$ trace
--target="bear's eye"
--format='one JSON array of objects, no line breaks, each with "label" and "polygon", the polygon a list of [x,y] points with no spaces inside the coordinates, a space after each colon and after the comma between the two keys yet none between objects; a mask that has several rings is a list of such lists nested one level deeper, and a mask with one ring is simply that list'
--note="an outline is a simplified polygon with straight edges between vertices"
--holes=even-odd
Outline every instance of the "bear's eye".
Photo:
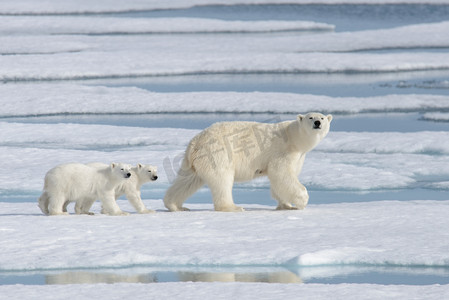
[{"label": "bear's eye", "polygon": [[151,173],[151,170],[147,171],[150,173]]},{"label": "bear's eye", "polygon": [[324,120],[324,118],[321,118],[321,120]]},{"label": "bear's eye", "polygon": [[123,167],[122,169],[121,167],[121,171],[124,171]]},{"label": "bear's eye", "polygon": [[313,117],[308,118],[311,120],[313,120]]}]

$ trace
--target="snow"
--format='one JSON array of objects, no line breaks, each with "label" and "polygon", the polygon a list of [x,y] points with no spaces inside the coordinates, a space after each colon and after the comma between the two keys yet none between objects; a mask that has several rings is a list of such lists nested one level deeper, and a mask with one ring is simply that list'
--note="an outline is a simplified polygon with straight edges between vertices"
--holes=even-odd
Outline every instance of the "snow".
[{"label": "snow", "polygon": [[[219,118],[226,114],[268,116],[266,122],[291,120],[299,113],[318,111],[334,114],[333,124],[353,118],[375,115],[374,120],[409,113],[417,115],[415,122],[439,121],[442,128],[448,120],[449,100],[447,86],[449,22],[417,24],[394,28],[335,33],[333,24],[304,21],[231,21],[197,18],[131,18],[113,14],[208,5],[273,4],[271,0],[201,0],[145,1],[141,0],[57,1],[4,0],[0,6],[0,136],[0,195],[5,202],[0,202],[0,298],[14,299],[163,298],[196,299],[201,298],[286,299],[440,299],[449,298],[449,284],[427,284],[421,279],[427,276],[448,279],[449,267],[448,199],[443,196],[449,188],[449,134],[446,130],[391,128],[386,133],[375,127],[373,132],[333,130],[307,157],[300,179],[312,194],[309,204],[304,211],[275,211],[276,203],[270,199],[269,182],[263,178],[237,186],[235,201],[247,211],[240,213],[216,213],[209,198],[202,189],[198,194],[208,201],[187,201],[190,212],[170,213],[164,208],[161,197],[173,178],[188,141],[201,129],[171,128],[168,122],[153,128],[154,120],[171,113],[187,120],[199,115]],[[45,173],[59,163],[92,161],[154,164],[159,167],[159,179],[144,186],[144,204],[158,213],[146,215],[137,214],[127,200],[118,200],[118,205],[132,215],[116,217],[102,215],[99,201],[93,205],[94,216],[73,215],[73,203],[69,207],[70,216],[49,217],[42,214],[34,200],[41,192]],[[390,83],[403,71],[402,77],[410,81],[399,82],[396,87],[426,88],[427,94],[394,94],[375,96],[368,91],[362,97],[342,97],[276,92],[204,92],[160,93],[126,85],[127,78],[154,78],[158,76],[226,74],[356,74],[350,82],[366,84],[384,79]],[[401,285],[388,281],[321,284],[330,278],[357,278],[375,273],[419,275],[416,285]],[[362,4],[407,3],[449,4],[448,0],[321,0],[288,0],[274,4]],[[112,115],[131,119],[135,117],[144,120],[125,126],[118,122],[105,125],[77,122],[76,118],[107,118]],[[376,198],[377,192],[388,193],[388,200],[342,202],[333,198],[340,193],[356,198],[370,192]],[[395,191],[411,194],[420,189],[425,191],[421,200],[395,199]],[[440,70],[437,80],[416,82],[421,71]],[[24,285],[8,284],[7,279],[32,278]],[[258,194],[248,203],[241,196],[241,190]],[[319,203],[314,196],[317,191],[331,196]],[[68,116],[74,123],[56,123]],[[338,84],[347,84],[347,77],[341,75]],[[426,192],[443,194],[436,200]]]},{"label": "snow", "polygon": [[[43,83],[38,85],[15,85],[0,85],[0,100],[2,104],[1,117],[64,114],[88,114],[127,113],[133,114],[154,113],[186,113],[190,112],[211,113],[221,112],[240,113],[264,113],[283,114],[287,113],[296,114],[311,111],[321,111],[329,113],[349,114],[375,112],[414,111],[418,112],[426,110],[449,110],[449,96],[433,95],[416,95],[412,94],[402,95],[391,95],[371,97],[332,97],[316,95],[283,93],[268,93],[252,92],[248,93],[230,92],[157,93],[133,87],[115,87],[93,86],[66,83],[56,84]],[[272,105],[276,99],[276,106]]]},{"label": "snow", "polygon": [[[36,28],[29,17],[18,17],[19,21],[8,22],[10,17],[0,17],[3,22],[0,38],[0,53],[9,55],[0,55],[0,79],[4,81],[53,80],[109,78],[174,75],[240,73],[245,74],[274,73],[375,73],[449,69],[448,54],[426,52],[426,48],[434,47],[443,48],[448,47],[449,22],[416,25],[383,30],[343,33],[291,34],[272,37],[264,35],[251,38],[241,34],[207,34],[203,35],[173,34],[179,32],[209,31],[213,32],[250,30],[275,31],[289,28],[312,29],[329,28],[325,24],[296,22],[227,21],[192,19],[173,21],[169,19],[143,21],[123,18],[100,20],[94,17],[82,17],[78,23],[75,17],[67,17],[70,21],[60,27],[58,17],[45,17]],[[140,34],[87,36],[80,33],[104,34],[114,32],[135,33],[143,28],[135,29],[135,22],[142,23],[144,27],[155,27],[152,32],[160,32],[164,26],[169,35]],[[418,48],[421,52],[388,53],[354,52],[341,53],[341,51]],[[52,35],[59,32],[76,33],[76,35]],[[48,61],[46,54],[52,53],[52,59]],[[7,33],[22,31],[12,36]],[[108,29],[111,23],[117,27]],[[40,35],[32,34],[36,30]]]},{"label": "snow", "polygon": [[147,19],[115,17],[106,17],[102,18],[88,17],[73,17],[69,16],[59,17],[40,17],[37,21],[35,17],[1,16],[0,19],[0,34],[7,34],[116,34],[139,34],[184,33],[252,33],[293,31],[320,30],[325,30],[329,31],[334,29],[334,25],[303,21],[228,21],[211,19],[181,18],[161,18]]},{"label": "snow", "polygon": [[[306,36],[301,39],[299,46],[300,51],[307,52],[317,51],[324,52],[368,51],[391,49],[397,49],[430,48],[434,47],[439,48],[445,48],[449,47],[449,42],[442,37],[449,34],[449,22],[442,22],[440,23],[411,25],[396,28],[379,30],[370,30],[351,32],[330,33],[326,35],[325,41],[316,39],[316,36]],[[415,38],[419,35],[419,39]]]},{"label": "snow", "polygon": [[[303,211],[275,211],[273,206],[246,206],[247,212],[233,214],[213,212],[210,204],[191,205],[193,212],[179,213],[162,212],[162,200],[144,200],[147,206],[158,210],[157,214],[145,215],[133,214],[127,217],[89,216],[75,216],[47,217],[41,214],[35,203],[0,203],[0,243],[2,250],[0,269],[11,274],[36,271],[48,273],[47,280],[62,283],[66,275],[87,272],[107,276],[108,268],[148,267],[161,270],[173,267],[188,270],[194,265],[205,277],[212,266],[221,266],[232,272],[232,268],[250,266],[257,269],[269,266],[280,268],[304,282],[317,277],[325,277],[337,270],[323,266],[350,266],[339,271],[346,273],[358,273],[359,269],[349,267],[358,265],[382,267],[391,266],[423,269],[438,266],[442,272],[447,272],[449,235],[446,229],[448,201],[417,201],[401,202],[391,201],[366,203],[310,205]],[[398,295],[406,296],[424,293],[431,299],[433,294],[441,296],[449,292],[448,285],[438,286],[413,287],[345,284],[341,285],[277,285],[250,284],[241,292],[241,283],[229,287],[242,297],[259,298],[261,291],[268,291],[264,295],[269,299],[272,295],[294,298],[299,293],[310,295],[319,290],[319,297],[325,298],[327,291],[336,293],[336,297],[360,298]],[[219,293],[225,298],[226,283],[203,284],[197,283],[148,285],[128,283],[107,285],[83,285],[83,290],[87,289],[92,291],[89,296],[106,294],[115,297],[122,294],[142,297],[147,292],[190,299],[208,291],[208,295]],[[39,296],[85,298],[74,287],[68,288],[62,294],[58,292],[62,286],[31,287],[23,286],[0,286],[2,296],[10,298],[20,288],[20,295],[30,299]],[[119,201],[119,205],[126,210],[131,208],[126,201]],[[93,208],[97,214],[101,208],[97,202]],[[220,280],[211,273],[209,279]],[[220,279],[230,278],[228,272]]]},{"label": "snow", "polygon": [[100,298],[107,294],[109,299],[192,299],[230,299],[234,298],[245,299],[298,299],[298,294],[304,299],[394,299],[402,298],[411,299],[440,299],[449,296],[448,287],[436,285],[428,286],[411,286],[404,289],[404,286],[396,285],[343,284],[337,285],[318,284],[302,285],[296,285],[253,283],[191,283],[159,283],[155,286],[150,284],[101,284],[77,286],[69,288],[65,285],[49,286],[0,286],[0,293],[11,299],[68,299],[85,299]]},{"label": "snow", "polygon": [[[64,53],[55,53],[51,62],[39,55],[13,56],[0,56],[0,64],[5,67],[0,70],[0,79],[4,81],[53,80],[88,79],[131,77],[188,75],[197,74],[223,74],[236,73],[247,74],[270,73],[361,73],[415,71],[430,70],[444,70],[449,69],[449,53],[428,53],[424,52],[414,53],[391,54],[315,53],[263,53],[239,52],[229,56],[225,56],[221,53],[213,52],[207,55],[201,52],[187,53],[179,53],[173,52],[164,54],[129,50],[126,54],[122,52],[105,52],[99,51]],[[119,59],[126,55],[127,59]]]},{"label": "snow", "polygon": [[426,113],[422,115],[423,120],[431,120],[435,121],[448,122],[449,120],[449,113],[435,112],[431,112],[433,113]]},{"label": "snow", "polygon": [[[101,206],[98,202],[92,207],[97,216],[72,216],[49,217],[43,215],[35,203],[1,203],[0,212],[3,216],[0,222],[2,253],[0,260],[0,269],[6,271],[63,270],[73,270],[85,268],[101,268],[143,266],[169,267],[174,266],[282,266],[294,268],[328,265],[353,265],[447,267],[449,263],[449,256],[445,250],[449,247],[449,234],[446,229],[448,201],[419,201],[399,202],[393,201],[362,203],[310,205],[303,211],[275,211],[275,206],[250,205],[246,206],[247,211],[240,214],[230,214],[214,212],[211,204],[191,204],[192,212],[180,213],[169,213],[165,211],[161,200],[144,200],[148,207],[158,210],[157,214],[143,215],[133,214],[128,217],[113,217],[98,215]],[[126,210],[133,211],[127,201],[119,200],[119,205]],[[271,226],[264,226],[268,218]]]}]

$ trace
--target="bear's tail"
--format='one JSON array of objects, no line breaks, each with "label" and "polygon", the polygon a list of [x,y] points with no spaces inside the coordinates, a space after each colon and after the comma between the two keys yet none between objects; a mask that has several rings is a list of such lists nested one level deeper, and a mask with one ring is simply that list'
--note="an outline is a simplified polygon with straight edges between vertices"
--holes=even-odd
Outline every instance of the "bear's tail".
[{"label": "bear's tail", "polygon": [[183,203],[200,188],[204,185],[204,181],[198,176],[194,169],[189,162],[188,163],[187,154],[184,158],[181,169],[172,185],[168,189],[164,197],[164,204],[166,208],[170,211],[177,211],[188,210],[187,208],[181,207]]},{"label": "bear's tail", "polygon": [[49,199],[48,195],[46,191],[44,191],[41,196],[40,196],[38,201],[38,205],[41,210],[45,215],[49,215],[49,211],[48,207],[49,203]]}]

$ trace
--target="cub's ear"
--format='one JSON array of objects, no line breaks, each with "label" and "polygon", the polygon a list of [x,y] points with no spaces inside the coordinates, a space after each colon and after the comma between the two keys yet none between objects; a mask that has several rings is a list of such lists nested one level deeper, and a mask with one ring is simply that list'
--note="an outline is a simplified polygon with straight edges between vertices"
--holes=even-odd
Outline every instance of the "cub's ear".
[{"label": "cub's ear", "polygon": [[329,124],[332,120],[333,118],[333,116],[329,114],[329,115],[326,116],[328,120]]},{"label": "cub's ear", "polygon": [[304,115],[298,114],[297,116],[297,120],[300,122],[304,119]]},{"label": "cub's ear", "polygon": [[138,169],[140,169],[144,166],[140,163],[137,164]]},{"label": "cub's ear", "polygon": [[117,165],[117,163],[113,163],[115,162],[111,163],[110,167],[112,168],[110,169],[114,169]]}]

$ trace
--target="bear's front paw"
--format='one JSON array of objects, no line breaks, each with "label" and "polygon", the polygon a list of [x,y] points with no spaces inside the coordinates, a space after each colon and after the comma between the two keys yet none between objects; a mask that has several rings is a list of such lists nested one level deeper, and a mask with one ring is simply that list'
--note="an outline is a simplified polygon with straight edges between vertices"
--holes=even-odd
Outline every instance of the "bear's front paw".
[{"label": "bear's front paw", "polygon": [[144,209],[137,212],[140,214],[147,214],[156,213],[156,211],[148,209]]},{"label": "bear's front paw", "polygon": [[108,215],[113,216],[126,216],[131,215],[127,212],[121,211],[116,211],[112,212],[104,212]]},{"label": "bear's front paw", "polygon": [[297,210],[300,208],[292,206],[291,204],[287,204],[283,203],[284,204],[279,204],[276,209],[277,210]]},{"label": "bear's front paw", "polygon": [[215,209],[216,211],[229,212],[244,212],[245,210],[241,207],[235,206],[231,206],[233,207],[216,207]]},{"label": "bear's front paw", "polygon": [[53,216],[64,215],[69,215],[69,213],[67,212],[51,212],[47,215]]},{"label": "bear's front paw", "polygon": [[235,206],[234,210],[232,211],[239,212],[243,212],[246,210],[242,207]]}]

